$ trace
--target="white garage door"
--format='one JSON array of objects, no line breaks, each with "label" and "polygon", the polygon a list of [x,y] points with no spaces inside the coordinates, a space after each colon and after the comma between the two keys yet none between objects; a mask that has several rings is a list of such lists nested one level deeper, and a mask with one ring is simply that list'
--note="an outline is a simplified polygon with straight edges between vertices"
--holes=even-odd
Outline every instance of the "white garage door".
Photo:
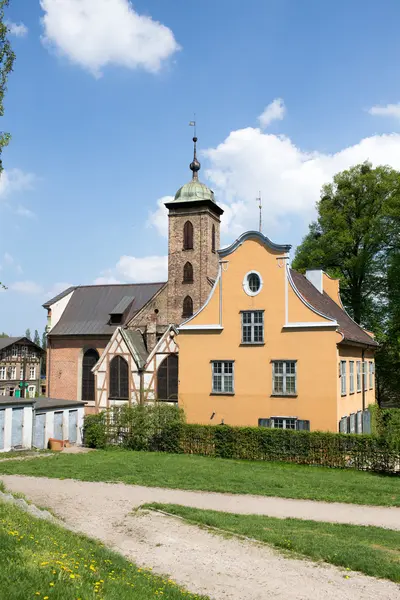
[{"label": "white garage door", "polygon": [[14,448],[18,447],[22,447],[23,437],[23,416],[24,408],[13,408],[12,411],[12,447]]},{"label": "white garage door", "polygon": [[46,415],[43,413],[39,414],[36,414],[35,418],[34,433],[34,447],[41,449],[45,448],[45,429]]}]

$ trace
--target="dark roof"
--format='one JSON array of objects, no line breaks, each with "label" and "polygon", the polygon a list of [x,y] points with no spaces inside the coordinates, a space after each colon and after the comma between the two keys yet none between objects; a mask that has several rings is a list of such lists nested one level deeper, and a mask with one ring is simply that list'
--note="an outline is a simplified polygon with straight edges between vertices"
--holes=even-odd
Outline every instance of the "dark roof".
[{"label": "dark roof", "polygon": [[337,321],[339,330],[344,336],[342,343],[346,342],[360,344],[368,346],[378,346],[377,342],[370,336],[357,324],[350,317],[326,292],[320,293],[311,282],[309,282],[305,276],[291,269],[290,271],[292,279],[297,289],[307,302],[314,308],[328,317]]},{"label": "dark roof", "polygon": [[121,329],[121,333],[125,340],[134,358],[138,368],[142,368],[145,364],[149,354],[146,348],[143,337],[140,331],[138,331],[127,329]]},{"label": "dark roof", "polygon": [[126,296],[110,311],[110,315],[116,315],[123,314],[125,311],[133,301],[134,297],[130,296]]},{"label": "dark roof", "polygon": [[86,403],[82,401],[66,400],[53,398],[41,397],[35,400],[35,411],[41,410],[57,408],[61,408],[70,407],[70,408],[79,407],[85,405]]},{"label": "dark roof", "polygon": [[48,301],[44,304],[43,305],[44,308],[49,308],[51,305],[60,300],[76,289],[77,286],[71,286],[54,297]]},{"label": "dark roof", "polygon": [[34,404],[36,399],[32,398],[33,399],[27,398],[18,398],[14,396],[0,396],[0,405],[19,405]]},{"label": "dark roof", "polygon": [[43,348],[42,348],[27,338],[23,336],[21,337],[14,337],[0,338],[0,350],[7,348],[7,347],[19,342],[24,342],[25,345],[32,345],[43,352],[44,352]]},{"label": "dark roof", "polygon": [[62,335],[112,335],[117,325],[109,325],[111,311],[127,296],[134,298],[132,305],[127,313],[123,324],[128,322],[166,283],[160,283],[106,285],[80,286],[76,288],[59,321],[50,332],[49,336]]}]

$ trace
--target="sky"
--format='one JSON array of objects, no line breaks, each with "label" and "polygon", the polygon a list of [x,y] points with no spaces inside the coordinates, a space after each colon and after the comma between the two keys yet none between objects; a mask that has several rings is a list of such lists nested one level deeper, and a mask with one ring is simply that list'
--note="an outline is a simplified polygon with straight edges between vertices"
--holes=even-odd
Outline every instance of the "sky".
[{"label": "sky", "polygon": [[222,246],[232,242],[243,231],[258,228],[258,196],[261,191],[263,207],[263,233],[277,243],[299,244],[313,218],[321,187],[336,173],[366,160],[400,169],[400,38],[398,34],[400,7],[398,0],[325,0],[217,0],[203,0],[197,3],[144,0],[12,0],[6,13],[9,35],[17,58],[9,82],[1,130],[12,133],[12,141],[3,153],[4,170],[0,180],[0,279],[8,288],[0,292],[0,331],[22,336],[27,328],[43,331],[47,316],[42,304],[70,285],[167,280],[167,216],[164,204],[190,177],[189,165],[193,152],[191,121],[196,116],[201,180],[212,188],[225,212],[222,219]]}]

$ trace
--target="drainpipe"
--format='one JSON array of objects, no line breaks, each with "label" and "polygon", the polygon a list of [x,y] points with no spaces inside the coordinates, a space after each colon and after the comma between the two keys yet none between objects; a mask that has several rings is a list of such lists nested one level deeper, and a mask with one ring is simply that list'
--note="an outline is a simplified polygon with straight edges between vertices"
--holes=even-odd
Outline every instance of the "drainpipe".
[{"label": "drainpipe", "polygon": [[365,351],[363,348],[362,353],[362,406],[363,412],[365,409],[365,377],[366,375],[364,371],[365,367],[364,359],[365,355]]},{"label": "drainpipe", "polygon": [[144,372],[142,368],[139,372],[140,380],[140,397],[139,401],[140,405],[144,406]]}]

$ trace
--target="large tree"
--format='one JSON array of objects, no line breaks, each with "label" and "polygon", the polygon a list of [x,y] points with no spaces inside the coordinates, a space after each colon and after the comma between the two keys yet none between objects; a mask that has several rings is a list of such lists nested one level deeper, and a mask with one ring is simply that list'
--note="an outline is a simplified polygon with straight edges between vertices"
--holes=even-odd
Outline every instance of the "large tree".
[{"label": "large tree", "polygon": [[25,333],[25,337],[30,340],[32,341],[32,338],[30,329],[28,328]]},{"label": "large tree", "polygon": [[41,342],[39,334],[37,328],[34,333],[34,338],[33,340],[36,345],[41,346]]},{"label": "large tree", "polygon": [[[4,98],[7,87],[8,74],[12,71],[15,55],[12,50],[11,45],[7,36],[8,32],[8,28],[5,22],[4,12],[6,7],[9,5],[9,0],[0,0],[0,116],[4,116]],[[3,169],[1,156],[4,147],[7,146],[10,140],[10,134],[0,131],[0,176]],[[0,288],[5,288],[5,287],[0,281]]]},{"label": "large tree", "polygon": [[318,219],[310,225],[309,232],[297,249],[293,265],[295,269],[302,270],[309,268],[323,268],[333,276],[340,277],[342,298],[347,309],[356,321],[368,327],[376,325],[377,308],[383,303],[387,285],[386,261],[389,253],[398,248],[400,231],[400,173],[386,166],[373,169],[370,163],[364,163],[335,175],[333,182],[323,186],[320,200],[317,204]]},{"label": "large tree", "polygon": [[323,268],[332,276],[340,278],[341,295],[345,307],[355,321],[375,332],[380,345],[377,356],[378,401],[392,402],[395,396],[400,403],[400,173],[387,166],[374,168],[367,162],[335,175],[333,182],[323,186],[320,200],[317,204],[318,218],[310,225],[309,232],[297,249],[293,265],[294,269]]}]

